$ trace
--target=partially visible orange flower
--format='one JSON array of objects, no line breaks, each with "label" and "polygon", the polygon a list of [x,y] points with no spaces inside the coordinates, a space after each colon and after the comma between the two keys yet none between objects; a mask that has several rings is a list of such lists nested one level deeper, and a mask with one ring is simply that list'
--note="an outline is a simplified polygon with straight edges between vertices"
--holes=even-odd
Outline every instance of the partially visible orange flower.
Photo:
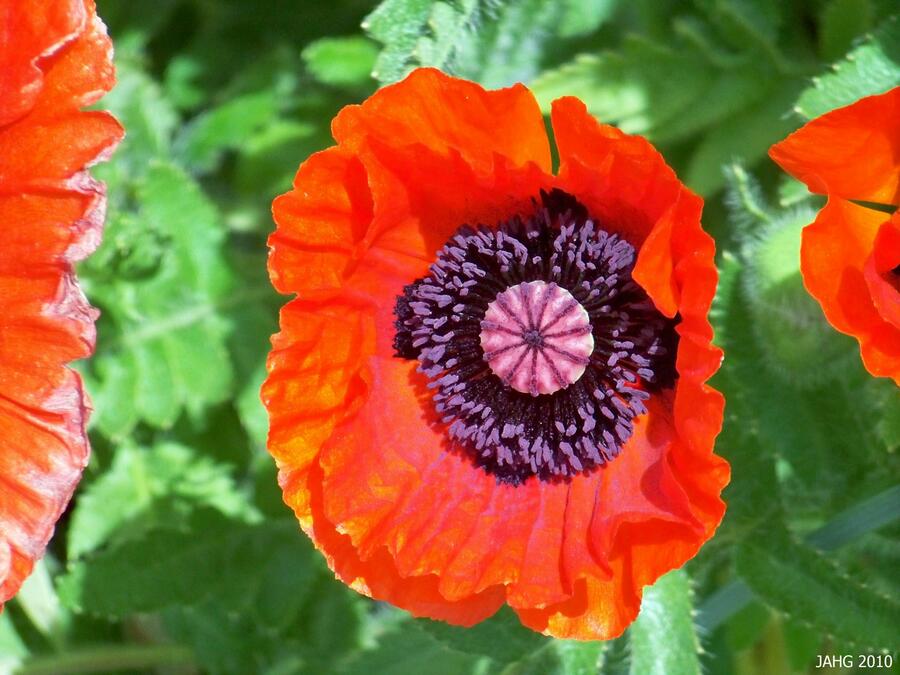
[{"label": "partially visible orange flower", "polygon": [[88,176],[87,167],[109,153],[124,133],[115,119],[103,112],[80,112],[112,87],[114,80],[110,42],[91,0],[0,0],[0,605],[14,595],[44,551],[59,516],[65,508],[87,462],[89,448],[84,425],[90,408],[77,374],[65,366],[69,361],[87,356],[93,350],[95,310],[88,305],[77,284],[72,264],[83,258],[99,244],[105,206],[105,187]]},{"label": "partially visible orange flower", "polygon": [[262,394],[270,415],[269,450],[277,461],[284,498],[338,577],[357,591],[424,616],[471,626],[507,603],[530,628],[559,637],[601,640],[619,635],[638,613],[643,587],[692,557],[715,530],[725,512],[720,496],[730,469],[712,450],[723,416],[723,397],[705,384],[722,361],[707,316],[717,283],[713,241],[700,227],[702,200],[684,187],[647,140],[598,123],[574,97],[556,100],[551,114],[561,169],[553,175],[549,140],[534,96],[521,85],[495,91],[424,68],[337,115],[332,127],[337,144],[302,163],[291,191],[275,200],[269,271],[277,290],[298,295],[283,308]]},{"label": "partially visible orange flower", "polygon": [[801,270],[806,288],[819,302],[827,319],[835,328],[856,338],[859,342],[864,365],[871,374],[891,378],[900,386],[900,238],[897,233],[900,226],[900,214],[889,218],[885,213],[853,202],[900,206],[900,91],[900,86],[884,94],[864,98],[849,106],[832,111],[812,120],[799,130],[770,149],[772,159],[815,192],[828,196],[828,201],[813,223],[803,229],[801,249]]}]

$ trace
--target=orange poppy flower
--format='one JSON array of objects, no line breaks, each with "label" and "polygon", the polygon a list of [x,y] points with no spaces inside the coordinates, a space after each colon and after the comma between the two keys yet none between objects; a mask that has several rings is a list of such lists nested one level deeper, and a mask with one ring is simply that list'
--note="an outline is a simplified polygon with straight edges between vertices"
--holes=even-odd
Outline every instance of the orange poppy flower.
[{"label": "orange poppy flower", "polygon": [[72,264],[86,256],[99,242],[105,203],[104,187],[89,176],[85,167],[108,153],[123,135],[120,125],[107,113],[79,111],[96,100],[114,84],[110,42],[90,0],[0,0],[0,241],[0,605],[14,595],[44,551],[56,522],[67,504],[87,461],[89,448],[84,426],[89,409],[79,376],[65,366],[69,361],[88,355],[93,346],[96,311],[88,305],[77,284]]},{"label": "orange poppy flower", "polygon": [[424,616],[470,626],[508,603],[527,627],[559,637],[603,639],[619,635],[638,613],[643,586],[692,557],[715,530],[725,511],[720,496],[730,469],[712,450],[722,419],[723,397],[705,384],[722,361],[707,316],[717,281],[713,241],[700,227],[702,200],[684,187],[647,140],[598,123],[574,97],[555,101],[551,115],[561,167],[552,174],[550,145],[536,100],[523,85],[495,91],[424,68],[337,115],[332,127],[337,144],[302,163],[292,191],[275,199],[269,270],[277,290],[298,295],[283,308],[262,394],[270,415],[269,450],[277,461],[284,498],[339,579],[358,591]]},{"label": "orange poppy flower", "polygon": [[851,200],[900,207],[900,91],[899,87],[883,94],[864,98],[849,106],[832,111],[813,120],[770,149],[770,157],[789,173],[806,184],[811,191],[829,196],[828,201],[813,223],[803,229],[801,249],[801,270],[806,288],[819,302],[828,321],[838,330],[858,339],[864,364],[871,375],[889,377],[900,386],[900,240],[897,234],[900,218],[896,213],[891,219],[883,212],[855,203]]}]

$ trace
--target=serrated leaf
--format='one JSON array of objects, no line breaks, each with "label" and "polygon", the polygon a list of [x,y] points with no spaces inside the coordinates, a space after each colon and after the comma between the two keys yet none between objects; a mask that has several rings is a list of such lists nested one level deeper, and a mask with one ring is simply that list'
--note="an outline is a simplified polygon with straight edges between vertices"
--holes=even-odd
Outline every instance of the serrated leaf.
[{"label": "serrated leaf", "polygon": [[837,59],[846,53],[856,37],[866,32],[872,27],[875,11],[874,5],[871,0],[830,0],[822,10],[819,26],[819,43],[821,56],[827,60]]},{"label": "serrated leaf", "polygon": [[764,93],[764,97],[755,104],[711,128],[697,145],[690,158],[684,178],[688,186],[704,194],[711,194],[724,186],[723,166],[738,160],[751,164],[763,158],[771,145],[784,137],[794,129],[795,125],[790,118],[791,105],[800,88],[797,81],[790,79],[775,82]]},{"label": "serrated leaf", "polygon": [[269,575],[275,575],[288,586],[278,586],[279,593],[256,616],[278,625],[286,625],[299,609],[311,572],[311,551],[305,539],[298,534],[295,521],[272,521],[251,525],[230,519],[216,511],[205,509],[193,513],[181,527],[149,530],[143,536],[127,539],[115,546],[98,552],[74,564],[58,583],[59,596],[65,605],[83,612],[110,617],[123,617],[134,613],[156,611],[175,605],[192,605],[214,598],[231,608],[245,611],[254,605],[261,588],[270,582]]},{"label": "serrated leaf", "polygon": [[322,38],[310,44],[303,50],[302,55],[307,68],[318,81],[324,84],[341,87],[364,87],[369,84],[378,53],[377,46],[372,41],[361,36],[352,36],[339,38]]},{"label": "serrated leaf", "polygon": [[726,625],[727,640],[732,650],[739,651],[752,647],[758,640],[771,619],[771,612],[767,607],[758,601],[754,600],[738,611],[729,619]]},{"label": "serrated leaf", "polygon": [[639,133],[654,137],[654,130],[663,130],[665,122],[683,112],[706,91],[710,70],[707,64],[696,54],[674,50],[642,37],[630,36],[625,42],[621,51],[603,53],[599,55],[580,55],[572,62],[552,71],[545,73],[532,83],[531,87],[543,109],[548,112],[552,100],[565,95],[575,96],[582,100],[593,114],[605,122],[615,124],[628,133]]},{"label": "serrated leaf", "polygon": [[492,87],[507,86],[518,81],[528,81],[536,75],[545,53],[559,34],[574,35],[575,23],[585,18],[599,25],[608,10],[605,6],[583,7],[571,1],[543,0],[521,0],[513,3],[500,0],[385,0],[362,22],[367,34],[384,46],[375,63],[374,76],[382,83],[395,82],[417,66],[432,66]]},{"label": "serrated leaf", "polygon": [[222,252],[224,232],[215,207],[187,174],[173,164],[156,162],[150,165],[145,179],[138,185],[139,219],[161,235],[166,244],[157,272],[146,279],[102,279],[88,285],[89,296],[105,311],[106,330],[88,372],[98,411],[93,421],[106,435],[117,438],[127,433],[139,419],[159,427],[170,427],[184,409],[198,415],[206,406],[225,399],[231,392],[232,370],[225,343],[229,328],[220,315],[224,305],[241,301],[243,297],[230,294],[231,274]]},{"label": "serrated leaf", "polygon": [[822,652],[823,640],[821,633],[816,628],[788,618],[782,624],[785,646],[789,663],[794,671],[802,671],[808,668],[818,654]]},{"label": "serrated leaf", "polygon": [[[98,177],[109,182],[111,188],[127,183],[135,175],[140,175],[150,160],[166,158],[169,154],[172,134],[179,122],[179,114],[165,97],[160,87],[141,67],[141,56],[124,45],[117,45],[116,74],[116,86],[103,99],[103,108],[112,111],[127,130],[126,137],[117,149],[115,161],[102,164],[95,169]],[[111,189],[111,206],[117,204],[124,196]]]},{"label": "serrated leaf", "polygon": [[738,573],[760,598],[783,613],[810,624],[842,641],[878,649],[894,649],[897,645],[896,627],[900,624],[900,605],[857,582],[824,555],[796,541],[780,528],[773,527],[760,536],[749,539],[738,547],[736,561]]},{"label": "serrated leaf", "polygon": [[470,628],[462,628],[437,621],[423,620],[418,621],[418,627],[440,642],[458,651],[469,654],[488,656],[501,663],[511,663],[521,660],[524,656],[547,646],[552,640],[524,627],[510,608],[504,607],[490,618]]},{"label": "serrated leaf", "polygon": [[384,46],[376,61],[372,75],[381,82],[386,83],[398,80],[407,72],[413,60],[413,53],[417,43],[425,28],[432,4],[432,0],[384,0],[364,20],[362,26],[369,35]]},{"label": "serrated leaf", "polygon": [[368,675],[373,672],[382,675],[417,675],[424,672],[430,675],[485,675],[491,667],[490,659],[481,655],[472,655],[454,650],[424,631],[414,621],[405,621],[395,626],[380,636],[375,646],[358,652],[339,665],[335,675]]},{"label": "serrated leaf", "polygon": [[660,578],[653,586],[645,588],[640,614],[629,629],[629,639],[631,651],[631,675],[700,675],[699,655],[700,647],[693,621],[693,603],[689,577],[683,570],[674,570]]},{"label": "serrated leaf", "polygon": [[191,504],[215,508],[223,514],[235,517],[252,515],[245,498],[239,491],[226,467],[196,454],[186,447],[172,442],[164,442],[149,448],[142,448],[132,443],[124,443],[116,449],[111,466],[77,495],[68,532],[68,556],[70,560],[79,559],[114,538],[116,533],[126,527],[133,528],[137,519],[142,517],[144,528],[153,525],[155,503],[164,500],[183,500]]},{"label": "serrated leaf", "polygon": [[605,642],[594,642],[567,640],[552,640],[536,652],[524,656],[521,660],[502,671],[501,675],[597,675],[602,664],[607,645]]},{"label": "serrated leaf", "polygon": [[588,34],[596,30],[610,18],[620,3],[620,0],[562,0],[565,9],[559,24],[559,36],[565,38]]},{"label": "serrated leaf", "polygon": [[807,118],[814,118],[836,108],[848,105],[863,97],[883,92],[900,85],[900,19],[895,16],[887,20],[844,58],[832,66],[832,71],[814,79],[813,84],[800,95],[795,108],[798,113]]},{"label": "serrated leaf", "polygon": [[778,32],[784,20],[784,3],[780,0],[694,0],[716,24],[734,48],[741,49],[751,45],[763,53],[778,58],[773,51],[778,38]]},{"label": "serrated leaf", "polygon": [[334,673],[334,663],[359,645],[361,627],[369,604],[364,598],[336,581],[292,522],[282,522],[283,528],[273,528],[270,538],[257,544],[269,549],[268,560],[254,574],[257,584],[241,591],[246,599],[237,606],[226,597],[214,597],[197,605],[174,607],[161,613],[167,633],[180,643],[190,645],[203,668],[213,674],[252,673]]},{"label": "serrated leaf", "polygon": [[546,53],[555,45],[561,22],[567,14],[566,3],[555,0],[518,0],[514,2],[493,2],[482,0],[488,7],[476,29],[460,36],[466,40],[456,54],[454,72],[463,77],[480,82],[487,87],[506,87],[518,82],[529,82],[537,76]]},{"label": "serrated leaf", "polygon": [[277,99],[274,91],[261,91],[261,92],[239,96],[208,110],[185,126],[181,131],[176,141],[176,154],[185,167],[200,173],[211,171],[218,165],[225,151],[242,147],[246,138],[274,120],[279,112]]},{"label": "serrated leaf", "polygon": [[748,53],[725,53],[713,42],[716,38],[703,21],[682,19],[675,22],[676,39],[668,44],[643,36],[628,36],[616,51],[579,55],[572,61],[542,75],[531,85],[543,109],[548,112],[552,99],[572,94],[584,101],[591,112],[603,122],[617,124],[623,131],[645,135],[654,142],[681,142],[705,132],[698,143],[689,148],[687,183],[705,194],[713,192],[722,186],[721,166],[740,156],[752,162],[762,157],[770,144],[792,129],[792,123],[785,119],[799,87],[774,67]]}]

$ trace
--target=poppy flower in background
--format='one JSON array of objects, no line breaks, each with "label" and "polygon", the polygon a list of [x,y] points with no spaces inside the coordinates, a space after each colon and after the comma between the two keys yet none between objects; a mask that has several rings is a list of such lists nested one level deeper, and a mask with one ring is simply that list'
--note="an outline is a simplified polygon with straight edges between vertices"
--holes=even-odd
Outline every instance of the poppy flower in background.
[{"label": "poppy flower in background", "polygon": [[277,290],[298,295],[282,309],[262,395],[270,416],[269,450],[277,461],[284,498],[339,579],[362,593],[423,616],[468,626],[486,618],[506,603],[534,630],[563,638],[604,639],[619,635],[639,612],[642,588],[692,557],[715,530],[725,511],[719,494],[729,479],[729,466],[712,451],[722,421],[723,397],[704,383],[721,365],[707,315],[715,290],[714,242],[700,227],[702,200],[684,187],[648,141],[596,122],[576,98],[562,98],[553,103],[552,122],[561,164],[554,176],[549,142],[538,104],[523,85],[495,91],[422,68],[358,105],[342,109],[331,126],[337,144],[302,163],[291,191],[275,200],[269,271]]},{"label": "poppy flower in background", "polygon": [[900,87],[883,94],[868,97],[814,119],[770,149],[770,157],[790,174],[807,185],[812,192],[827,195],[828,201],[813,223],[803,228],[801,244],[801,271],[807,290],[820,304],[827,319],[835,329],[857,338],[865,367],[872,375],[890,377],[900,386],[900,215],[889,216],[884,212],[853,202],[863,202],[900,207]]},{"label": "poppy flower in background", "polygon": [[0,0],[0,239],[0,605],[14,595],[44,551],[57,519],[65,508],[87,462],[89,448],[84,425],[90,408],[77,374],[65,366],[69,361],[87,356],[93,349],[96,312],[88,305],[77,284],[72,264],[86,256],[99,242],[104,214],[105,188],[90,177],[85,167],[107,155],[123,135],[121,127],[108,113],[79,111],[112,87],[114,80],[110,42],[91,0]]}]

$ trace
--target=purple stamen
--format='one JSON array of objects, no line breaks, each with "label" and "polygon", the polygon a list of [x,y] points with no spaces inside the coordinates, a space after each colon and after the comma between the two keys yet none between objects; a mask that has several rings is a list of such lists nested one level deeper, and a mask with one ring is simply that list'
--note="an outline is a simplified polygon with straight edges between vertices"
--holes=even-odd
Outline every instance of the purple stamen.
[{"label": "purple stamen", "polygon": [[673,321],[661,315],[631,276],[636,256],[632,244],[596,226],[580,203],[560,190],[542,194],[542,202],[529,217],[514,217],[496,226],[462,227],[438,253],[429,275],[406,287],[397,301],[395,348],[399,357],[417,359],[433,393],[434,404],[454,448],[501,481],[517,485],[533,477],[543,480],[569,480],[615,459],[634,430],[634,419],[648,411],[645,402],[653,391],[674,385],[677,340]]}]

